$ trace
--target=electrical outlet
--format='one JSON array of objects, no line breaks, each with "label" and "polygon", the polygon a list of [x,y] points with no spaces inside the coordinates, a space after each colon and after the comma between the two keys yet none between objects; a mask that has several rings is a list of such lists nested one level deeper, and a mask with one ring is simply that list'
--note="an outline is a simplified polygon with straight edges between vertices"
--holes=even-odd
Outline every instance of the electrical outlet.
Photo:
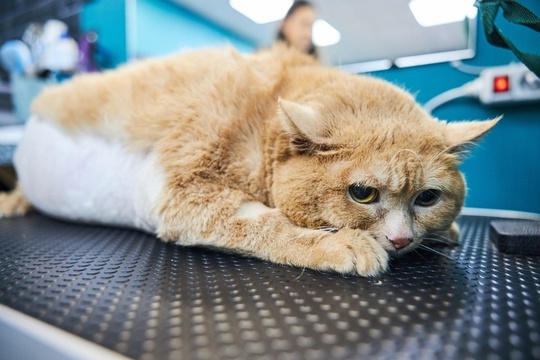
[{"label": "electrical outlet", "polygon": [[504,66],[488,68],[482,71],[478,80],[480,82],[479,91],[479,98],[482,103],[488,105],[529,102],[540,101],[540,79],[531,71],[527,67],[520,63],[514,63]]}]

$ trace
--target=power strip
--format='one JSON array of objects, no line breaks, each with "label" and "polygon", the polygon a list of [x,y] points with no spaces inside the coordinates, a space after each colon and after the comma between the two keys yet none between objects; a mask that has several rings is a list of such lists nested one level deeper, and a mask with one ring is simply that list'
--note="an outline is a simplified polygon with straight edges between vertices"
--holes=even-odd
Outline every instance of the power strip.
[{"label": "power strip", "polygon": [[482,71],[477,81],[477,88],[479,100],[484,104],[491,105],[517,103],[540,101],[540,79],[524,65],[520,63],[513,63],[508,65],[488,68]]},{"label": "power strip", "polygon": [[479,77],[456,88],[450,89],[434,97],[424,104],[424,109],[430,113],[439,106],[455,99],[463,97],[469,97],[478,98],[482,104],[487,105],[510,104],[519,104],[529,102],[540,102],[540,79],[524,65],[520,63],[513,63],[505,66],[493,67],[487,68],[481,71]]}]

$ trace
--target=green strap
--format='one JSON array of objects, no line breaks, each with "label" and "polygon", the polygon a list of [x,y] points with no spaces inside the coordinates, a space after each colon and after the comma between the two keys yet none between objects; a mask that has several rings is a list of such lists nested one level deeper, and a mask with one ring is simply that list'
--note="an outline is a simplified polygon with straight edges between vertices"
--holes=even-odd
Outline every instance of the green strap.
[{"label": "green strap", "polygon": [[540,32],[540,19],[533,13],[525,7],[514,0],[478,0],[475,4],[480,10],[481,14],[481,18],[486,36],[489,43],[496,46],[510,49],[517,57],[517,58],[540,78],[540,55],[523,52],[516,48],[514,44],[510,41],[494,23],[499,7],[503,9],[503,17],[512,23],[525,26]]}]

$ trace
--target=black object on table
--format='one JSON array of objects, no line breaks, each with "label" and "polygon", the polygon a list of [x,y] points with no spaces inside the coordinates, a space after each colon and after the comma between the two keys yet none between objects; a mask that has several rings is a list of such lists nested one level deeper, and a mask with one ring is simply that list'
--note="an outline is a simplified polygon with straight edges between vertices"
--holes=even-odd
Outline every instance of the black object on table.
[{"label": "black object on table", "polygon": [[392,261],[390,273],[376,279],[340,275],[278,265],[258,260],[201,248],[188,248],[161,242],[151,235],[131,230],[66,223],[35,214],[26,217],[0,220],[0,303],[129,357],[141,359],[258,359],[345,359],[358,358],[443,359],[540,359],[540,257],[504,254],[490,242],[489,231],[491,217],[463,216],[458,221],[462,229],[461,246],[437,246],[440,255],[420,250]]},{"label": "black object on table", "polygon": [[498,250],[510,254],[536,255],[540,255],[540,221],[524,220],[493,220],[490,225],[490,235],[491,239],[496,246]]}]

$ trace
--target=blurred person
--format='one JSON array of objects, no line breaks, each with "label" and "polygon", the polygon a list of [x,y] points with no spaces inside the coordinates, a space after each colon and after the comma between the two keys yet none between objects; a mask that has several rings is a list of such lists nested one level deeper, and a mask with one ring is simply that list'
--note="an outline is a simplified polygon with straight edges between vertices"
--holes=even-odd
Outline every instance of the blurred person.
[{"label": "blurred person", "polygon": [[284,19],[280,25],[276,40],[286,42],[288,45],[313,56],[316,58],[318,57],[317,50],[314,45],[312,39],[312,29],[316,14],[313,6],[309,1],[301,0],[296,0],[289,9]]}]

